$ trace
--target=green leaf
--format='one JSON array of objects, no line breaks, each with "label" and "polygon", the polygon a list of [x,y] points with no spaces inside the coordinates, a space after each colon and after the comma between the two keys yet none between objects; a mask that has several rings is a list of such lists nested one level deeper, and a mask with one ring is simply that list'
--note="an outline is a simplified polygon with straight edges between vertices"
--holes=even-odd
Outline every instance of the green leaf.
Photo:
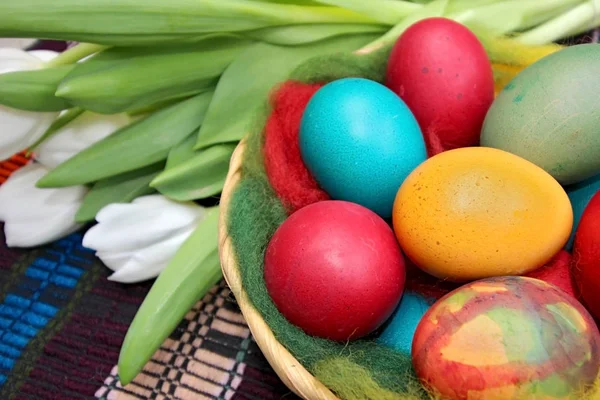
[{"label": "green leaf", "polygon": [[215,207],[208,210],[207,214],[192,234],[184,243],[156,280],[137,313],[128,330],[121,349],[118,364],[119,378],[122,385],[126,385],[133,380],[165,340],[177,326],[185,315],[222,277],[218,252],[218,226],[219,208]]},{"label": "green leaf", "polygon": [[338,36],[355,34],[360,33],[383,33],[389,28],[385,25],[369,24],[315,24],[313,25],[292,25],[271,27],[258,30],[245,32],[245,36],[260,41],[276,45],[286,46],[291,45],[293,46],[307,44]]},{"label": "green leaf", "polygon": [[462,11],[455,13],[449,14],[448,17],[464,24],[474,23],[491,31],[497,34],[505,34],[526,29],[535,26],[556,16],[562,13],[572,6],[582,2],[582,0],[530,0],[526,1],[518,0],[511,0],[497,2],[474,8],[470,7]]},{"label": "green leaf", "polygon": [[61,83],[56,94],[83,108],[100,113],[111,114],[138,109],[167,100],[200,93],[214,88],[220,75],[231,62],[250,42],[244,39],[228,36],[213,36],[194,44],[156,48],[112,48],[78,65]]},{"label": "green leaf", "polygon": [[150,114],[161,109],[168,107],[190,98],[198,94],[200,94],[199,93],[190,95],[185,95],[157,102],[150,105],[139,108],[137,108],[127,111],[127,114],[132,117],[137,117],[142,116],[145,114]]},{"label": "green leaf", "polygon": [[0,4],[0,37],[30,37],[65,40],[113,45],[156,44],[160,42],[189,40],[209,32],[236,32],[274,26],[292,24],[335,23],[371,23],[376,22],[357,13],[335,7],[312,6],[241,0],[146,0],[142,2],[138,0],[61,0],[49,7],[47,0],[2,0]]},{"label": "green leaf", "polygon": [[235,144],[224,144],[210,147],[197,152],[192,158],[173,167],[168,167],[152,181],[150,185],[164,195],[174,200],[183,201],[202,199],[216,195],[221,192],[228,172],[231,156],[236,146]]},{"label": "green leaf", "polygon": [[73,65],[62,66],[32,70],[11,72],[0,74],[0,104],[13,108],[30,111],[41,112],[61,111],[70,108],[71,104],[68,100],[55,96],[55,92],[61,81],[73,68]]},{"label": "green leaf", "polygon": [[258,110],[263,106],[272,87],[285,80],[294,69],[304,61],[312,57],[321,55],[354,50],[369,42],[377,35],[364,34],[333,38],[308,45],[289,47],[278,46],[266,43],[258,43],[251,46],[237,57],[225,71],[218,83],[215,94],[199,133],[196,149],[207,147],[214,144],[239,141],[246,133]]},{"label": "green leaf", "polygon": [[121,129],[77,154],[61,164],[38,181],[37,186],[41,188],[48,187],[62,187],[88,183],[153,164],[166,158],[171,148],[197,130],[201,123],[212,97],[212,92],[201,94],[172,106],[158,111]]},{"label": "green leaf", "polygon": [[392,25],[396,24],[413,12],[419,10],[423,6],[406,1],[397,0],[317,0],[322,3],[355,11],[382,23]]},{"label": "green leaf", "polygon": [[419,21],[427,18],[444,16],[444,14],[447,10],[448,4],[452,2],[449,0],[434,0],[411,14],[389,30],[387,33],[360,49],[359,53],[370,53],[387,46],[391,46],[404,31],[413,24]]},{"label": "green leaf", "polygon": [[314,6],[323,5],[315,0],[253,0],[251,1],[270,3],[288,4],[305,5],[310,5]]},{"label": "green leaf", "polygon": [[156,191],[149,186],[150,182],[164,169],[164,162],[160,162],[149,166],[101,180],[95,183],[84,199],[75,217],[76,222],[85,222],[92,221],[100,210],[108,204],[117,203],[128,203],[141,196],[153,193]]},{"label": "green leaf", "polygon": [[80,43],[62,52],[55,57],[45,63],[46,67],[53,67],[61,65],[69,65],[74,64],[79,61],[87,57],[104,50],[108,47],[101,45],[86,43]]},{"label": "green leaf", "polygon": [[168,155],[165,169],[171,169],[187,161],[195,156],[198,152],[194,150],[194,146],[197,139],[197,135],[192,134],[171,149]]},{"label": "green leaf", "polygon": [[592,2],[587,2],[574,7],[568,11],[553,18],[536,27],[517,36],[519,42],[529,45],[536,45],[547,44],[571,36],[576,36],[584,32],[600,25],[600,16],[598,12],[600,5],[600,1],[596,0]]}]

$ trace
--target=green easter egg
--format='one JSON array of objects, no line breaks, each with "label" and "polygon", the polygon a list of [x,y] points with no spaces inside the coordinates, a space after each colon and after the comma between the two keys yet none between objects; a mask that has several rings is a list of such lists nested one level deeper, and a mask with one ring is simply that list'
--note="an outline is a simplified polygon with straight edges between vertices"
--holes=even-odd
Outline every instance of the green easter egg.
[{"label": "green easter egg", "polygon": [[487,113],[481,135],[481,145],[505,150],[528,160],[543,168],[562,184],[571,184],[579,182],[600,172],[600,108],[597,104],[600,88],[600,44],[583,44],[565,48],[541,59],[526,68],[520,73],[499,93]]}]

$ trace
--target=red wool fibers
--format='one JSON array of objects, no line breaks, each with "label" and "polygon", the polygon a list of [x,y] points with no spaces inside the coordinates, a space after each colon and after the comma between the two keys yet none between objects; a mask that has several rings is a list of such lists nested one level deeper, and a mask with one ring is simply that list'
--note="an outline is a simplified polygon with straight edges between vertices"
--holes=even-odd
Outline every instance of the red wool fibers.
[{"label": "red wool fibers", "polygon": [[441,280],[424,272],[417,267],[406,257],[406,271],[407,277],[405,285],[405,291],[417,293],[429,299],[437,300],[453,290],[458,288],[461,284],[448,281]]},{"label": "red wool fibers", "polygon": [[573,271],[583,303],[595,318],[600,318],[600,190],[594,196],[585,209],[575,236],[572,265],[573,265]]},{"label": "red wool fibers", "polygon": [[274,94],[271,100],[273,110],[268,119],[266,126],[264,150],[265,166],[267,175],[272,187],[290,214],[306,205],[329,199],[328,194],[320,188],[306,167],[302,159],[298,139],[301,119],[304,111],[311,97],[322,85],[318,84],[306,84],[290,81],[283,84]]},{"label": "red wool fibers", "polygon": [[564,250],[560,250],[546,265],[527,274],[528,277],[535,278],[556,286],[571,296],[576,297],[575,291],[575,287],[570,267],[571,258],[571,254]]},{"label": "red wool fibers", "polygon": [[[570,270],[571,254],[564,250],[560,250],[546,265],[531,272],[525,276],[539,279],[556,286],[571,296],[576,297],[574,280]],[[407,260],[407,278],[405,290],[418,293],[426,297],[437,300],[448,293],[460,287],[461,283],[446,281],[431,276],[422,271]]]}]

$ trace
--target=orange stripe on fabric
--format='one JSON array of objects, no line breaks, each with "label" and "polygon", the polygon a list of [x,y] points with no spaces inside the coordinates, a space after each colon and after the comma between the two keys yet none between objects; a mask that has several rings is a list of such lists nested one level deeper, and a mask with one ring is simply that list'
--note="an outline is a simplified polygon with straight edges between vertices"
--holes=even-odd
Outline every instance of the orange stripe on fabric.
[{"label": "orange stripe on fabric", "polygon": [[23,165],[13,163],[13,162],[9,161],[11,160],[3,162],[2,167],[12,172],[13,172],[22,166]]},{"label": "orange stripe on fabric", "polygon": [[27,164],[30,160],[30,158],[26,156],[26,152],[23,151],[10,157],[10,158],[0,162],[0,184],[4,183],[10,176],[14,172]]},{"label": "orange stripe on fabric", "polygon": [[27,164],[29,162],[29,158],[28,158],[23,154],[18,154],[14,156],[13,156],[11,160],[12,161],[18,164],[23,165]]}]

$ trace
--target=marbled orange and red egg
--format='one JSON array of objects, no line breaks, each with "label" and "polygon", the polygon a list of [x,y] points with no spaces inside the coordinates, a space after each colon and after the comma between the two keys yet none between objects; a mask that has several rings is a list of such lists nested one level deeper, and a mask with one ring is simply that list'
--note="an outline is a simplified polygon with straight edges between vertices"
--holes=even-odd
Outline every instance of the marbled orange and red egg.
[{"label": "marbled orange and red egg", "polygon": [[414,368],[422,382],[448,399],[578,399],[584,387],[592,385],[600,369],[600,333],[591,316],[579,302],[556,287],[534,278],[512,276],[483,279],[460,287],[437,301],[424,315],[415,332],[412,351]]}]

